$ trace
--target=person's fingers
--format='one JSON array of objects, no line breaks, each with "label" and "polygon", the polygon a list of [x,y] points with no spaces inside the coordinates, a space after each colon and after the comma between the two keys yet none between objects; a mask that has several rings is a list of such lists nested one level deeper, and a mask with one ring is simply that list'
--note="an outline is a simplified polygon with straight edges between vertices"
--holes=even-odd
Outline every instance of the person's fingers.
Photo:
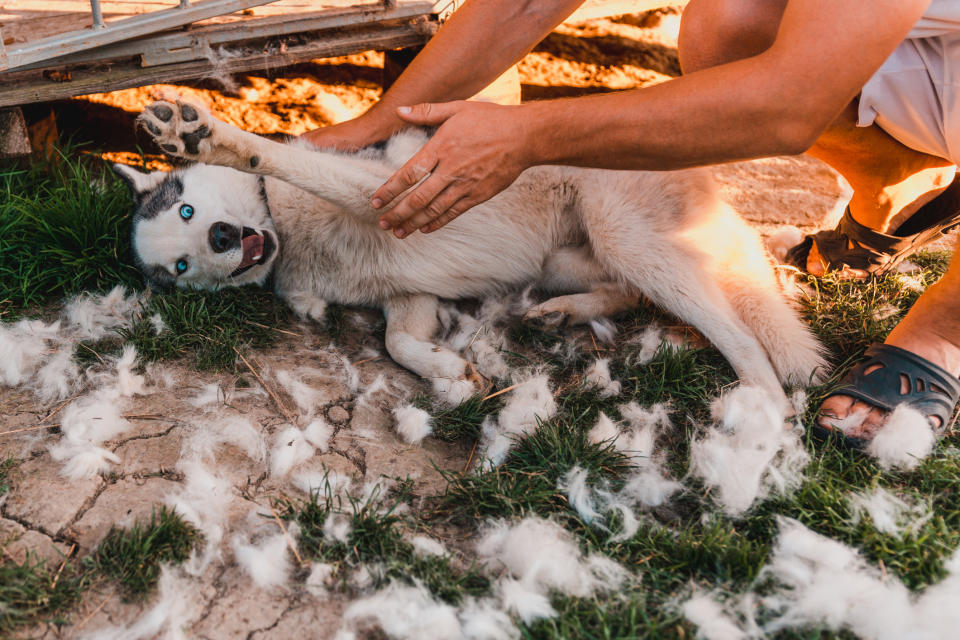
[{"label": "person's fingers", "polygon": [[380,227],[387,229],[394,229],[406,235],[416,229],[418,225],[411,222],[411,220],[424,220],[419,224],[423,224],[443,212],[438,210],[432,213],[430,208],[436,199],[449,184],[449,179],[434,173],[414,189],[408,193],[394,206],[380,217]]},{"label": "person's fingers", "polygon": [[457,102],[437,103],[422,103],[411,106],[397,107],[397,115],[402,119],[413,124],[432,126],[436,126],[441,124],[451,117],[461,109],[463,102],[458,100]]},{"label": "person's fingers", "polygon": [[[416,184],[433,170],[437,163],[437,159],[419,152],[391,176],[373,195],[371,199],[371,205],[374,209],[378,209],[391,202],[402,193]],[[391,227],[394,219],[401,219],[406,216],[391,215],[396,211],[396,206],[392,211],[381,218],[381,227],[387,229]],[[405,214],[405,210],[401,210],[400,214]],[[429,204],[428,199],[423,205]],[[384,226],[385,220],[388,226]]]},{"label": "person's fingers", "polygon": [[436,219],[444,215],[453,204],[460,200],[463,194],[454,182],[448,182],[445,188],[438,194],[425,206],[415,211],[399,225],[399,230],[403,232],[403,237],[412,233],[418,229],[427,225]]},{"label": "person's fingers", "polygon": [[439,216],[420,228],[420,231],[424,233],[430,233],[441,228],[480,202],[476,200],[467,197],[463,197],[447,208],[446,212]]}]

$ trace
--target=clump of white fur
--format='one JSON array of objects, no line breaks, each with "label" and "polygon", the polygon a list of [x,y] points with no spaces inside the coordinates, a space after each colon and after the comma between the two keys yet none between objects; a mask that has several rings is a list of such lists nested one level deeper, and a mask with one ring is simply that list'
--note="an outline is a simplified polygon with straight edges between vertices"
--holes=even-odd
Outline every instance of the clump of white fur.
[{"label": "clump of white fur", "polygon": [[72,402],[63,411],[61,422],[61,440],[48,449],[53,460],[65,463],[60,474],[72,479],[92,477],[109,469],[109,465],[119,463],[120,459],[116,455],[100,446],[129,428],[130,424],[123,416],[122,412],[126,406],[117,388],[106,387]]},{"label": "clump of white fur", "polygon": [[201,460],[213,460],[217,451],[222,445],[227,444],[237,447],[254,462],[263,462],[266,458],[266,444],[261,433],[247,416],[226,416],[212,420],[190,433],[186,439],[183,448],[183,453],[192,455]]},{"label": "clump of white fur", "polygon": [[663,333],[662,329],[655,325],[650,325],[644,329],[642,333],[630,340],[628,344],[635,345],[639,348],[634,358],[629,362],[636,366],[641,366],[650,362],[655,356],[663,343]]},{"label": "clump of white fur", "polygon": [[109,627],[81,636],[85,640],[150,640],[156,638],[179,640],[186,637],[183,630],[191,620],[203,601],[199,586],[179,570],[164,564],[161,569],[158,587],[159,597],[155,605],[129,626]]},{"label": "clump of white fur", "polygon": [[283,477],[293,468],[311,458],[314,454],[315,446],[319,444],[324,452],[328,446],[327,442],[333,430],[321,419],[313,421],[304,431],[290,425],[277,435],[274,446],[270,453],[270,472],[272,477]]},{"label": "clump of white fur", "polygon": [[598,390],[600,397],[607,398],[618,395],[621,391],[621,382],[612,379],[609,367],[609,358],[598,358],[590,368],[585,372],[584,379],[585,386],[588,388],[594,388]]},{"label": "clump of white fur", "polygon": [[[235,535],[232,540],[235,558],[237,562],[252,579],[257,586],[267,589],[285,584],[288,578],[291,567],[291,563],[288,556],[288,542],[286,536],[282,532],[266,537],[257,544],[251,544],[245,535]],[[295,523],[291,523],[286,531],[295,542],[299,530]]]},{"label": "clump of white fur", "polygon": [[761,573],[780,587],[759,600],[774,617],[763,628],[769,634],[788,628],[823,627],[833,631],[846,630],[859,637],[880,640],[899,640],[905,638],[954,638],[960,625],[960,609],[955,605],[960,599],[960,554],[955,554],[947,564],[948,576],[915,596],[896,577],[882,572],[868,563],[855,549],[812,532],[796,521],[780,518],[780,534],[770,561]]},{"label": "clump of white fur", "polygon": [[724,609],[722,605],[708,594],[697,594],[684,602],[679,608],[686,619],[697,627],[696,638],[702,640],[745,640],[750,637]]},{"label": "clump of white fur", "polygon": [[908,471],[913,469],[932,452],[936,439],[932,425],[924,415],[905,404],[901,404],[889,415],[881,428],[874,436],[867,448],[868,454],[874,457],[883,470],[898,469]]},{"label": "clump of white fur", "polygon": [[429,413],[410,404],[394,408],[393,413],[397,421],[396,428],[397,432],[406,443],[413,444],[418,444],[433,431],[432,419]]},{"label": "clump of white fur", "polygon": [[728,515],[736,516],[741,514],[757,501],[772,493],[783,494],[799,485],[809,457],[801,443],[800,425],[787,423],[783,404],[760,388],[740,386],[714,402],[713,415],[717,423],[709,429],[707,435],[691,443],[690,473],[701,478]]},{"label": "clump of white fur", "polygon": [[337,638],[354,638],[357,632],[379,628],[390,638],[407,640],[454,640],[465,637],[454,607],[436,599],[421,584],[407,585],[391,582],[388,586],[369,596],[353,601],[343,614],[343,626]]},{"label": "clump of white fur", "polygon": [[190,558],[183,566],[188,573],[199,576],[211,562],[221,558],[220,545],[223,538],[227,521],[227,511],[234,498],[234,489],[228,481],[212,473],[197,460],[185,460],[178,465],[186,478],[179,490],[166,497],[166,502],[188,521],[200,530],[204,538],[204,547],[201,551],[193,550]]},{"label": "clump of white fur", "polygon": [[495,420],[488,418],[482,425],[484,456],[489,465],[496,466],[502,463],[516,438],[534,432],[540,421],[548,420],[556,414],[557,406],[549,385],[549,377],[541,374],[530,377],[520,382],[510,394],[505,405]]},{"label": "clump of white fur", "polygon": [[881,488],[877,488],[870,492],[854,493],[847,498],[853,517],[853,524],[858,524],[864,514],[868,515],[873,525],[876,530],[899,538],[914,533],[928,520],[933,516],[932,512],[923,505],[910,503]]},{"label": "clump of white fur", "polygon": [[126,295],[126,288],[119,284],[107,294],[102,296],[87,294],[83,294],[69,301],[65,307],[65,314],[68,325],[72,327],[80,340],[101,340],[111,331],[118,328],[131,326],[133,316],[140,305],[140,299],[136,294]]},{"label": "clump of white fur", "polygon": [[614,592],[627,581],[629,574],[622,566],[601,554],[583,555],[570,533],[554,522],[536,517],[530,517],[512,524],[502,521],[491,522],[477,544],[478,557],[493,572],[502,572],[503,576],[498,582],[498,591],[504,608],[515,613],[527,622],[554,614],[547,598],[552,591],[575,597],[589,597],[596,594]]}]

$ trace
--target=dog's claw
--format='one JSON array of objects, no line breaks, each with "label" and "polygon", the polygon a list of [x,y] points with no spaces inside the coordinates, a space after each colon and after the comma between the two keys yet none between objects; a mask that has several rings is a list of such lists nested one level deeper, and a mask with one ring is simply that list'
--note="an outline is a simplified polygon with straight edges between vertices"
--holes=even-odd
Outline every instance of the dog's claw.
[{"label": "dog's claw", "polygon": [[476,387],[480,395],[485,396],[489,393],[493,386],[492,382],[480,373],[475,367],[473,363],[467,362],[464,373],[465,379],[473,383]]}]

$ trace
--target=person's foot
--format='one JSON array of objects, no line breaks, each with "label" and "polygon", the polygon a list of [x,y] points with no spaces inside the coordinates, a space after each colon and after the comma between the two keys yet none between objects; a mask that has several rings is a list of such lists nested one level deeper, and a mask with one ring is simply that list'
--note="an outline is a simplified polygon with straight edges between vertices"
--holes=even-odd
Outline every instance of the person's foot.
[{"label": "person's foot", "polygon": [[[956,173],[956,166],[926,168],[892,184],[865,186],[855,192],[849,204],[850,213],[857,222],[877,232],[889,234],[895,231],[919,209],[942,193],[951,183]],[[825,274],[827,265],[814,242],[810,248],[806,261],[806,271],[812,275],[819,277]],[[846,267],[840,272],[841,277],[852,279],[865,279],[870,276],[865,270]]]},{"label": "person's foot", "polygon": [[[955,322],[942,322],[942,314],[949,312],[941,303],[945,295],[952,293],[949,288],[938,284],[930,288],[917,302],[912,310],[891,333],[885,343],[911,352],[948,371],[955,377],[960,376],[960,336],[946,334],[941,328],[954,329]],[[827,430],[838,429],[850,437],[866,441],[870,441],[885,423],[888,411],[847,395],[835,395],[826,399],[821,406],[818,424]],[[931,424],[937,431],[943,427],[938,418],[930,417]],[[876,367],[867,369],[864,373],[868,374]],[[900,394],[909,390],[901,387]],[[901,379],[901,386],[908,383]]]}]

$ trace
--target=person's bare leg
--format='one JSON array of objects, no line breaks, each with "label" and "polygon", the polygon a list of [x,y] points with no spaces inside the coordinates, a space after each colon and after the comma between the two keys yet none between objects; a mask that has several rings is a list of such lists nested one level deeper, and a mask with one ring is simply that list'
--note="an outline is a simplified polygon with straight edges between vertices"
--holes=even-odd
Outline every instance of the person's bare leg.
[{"label": "person's bare leg", "polygon": [[[856,127],[856,103],[851,103],[819,138],[808,153],[830,165],[848,180],[855,192],[849,208],[855,220],[879,232],[895,229],[914,212],[948,186],[956,168],[946,160],[918,152],[901,144],[875,125]],[[691,0],[684,11],[680,32],[679,57],[684,73],[762,53],[774,42],[786,0]],[[888,337],[886,343],[910,351],[960,376],[960,258],[955,257],[947,273],[941,281],[928,289]],[[847,435],[868,439],[884,421],[887,412],[847,396],[837,395],[826,400],[821,407],[820,424],[828,428],[833,418],[839,419],[856,412],[864,412],[863,426]],[[811,250],[807,266],[811,273],[822,276],[823,266],[816,250]]]},{"label": "person's bare leg", "polygon": [[[807,153],[825,162],[839,172],[854,189],[849,206],[852,217],[859,223],[878,232],[887,233],[894,230],[920,208],[949,186],[957,169],[950,161],[910,149],[876,126],[857,127],[857,104],[852,102],[820,137]],[[808,256],[807,269],[809,273],[819,276],[824,273],[824,265],[814,244]],[[850,270],[849,275],[856,277],[866,277],[867,273]]]},{"label": "person's bare leg", "polygon": [[[849,182],[854,192],[849,207],[854,220],[882,234],[895,229],[921,206],[931,200],[949,185],[956,170],[951,162],[910,149],[893,138],[876,125],[857,127],[857,106],[854,101],[842,112],[807,153],[829,164]],[[679,37],[679,59],[685,73],[758,54],[772,46],[787,0],[692,0],[684,10]],[[824,269],[819,254],[814,247],[808,256],[808,272],[822,276]],[[851,272],[852,276],[863,276],[867,274]]]}]

